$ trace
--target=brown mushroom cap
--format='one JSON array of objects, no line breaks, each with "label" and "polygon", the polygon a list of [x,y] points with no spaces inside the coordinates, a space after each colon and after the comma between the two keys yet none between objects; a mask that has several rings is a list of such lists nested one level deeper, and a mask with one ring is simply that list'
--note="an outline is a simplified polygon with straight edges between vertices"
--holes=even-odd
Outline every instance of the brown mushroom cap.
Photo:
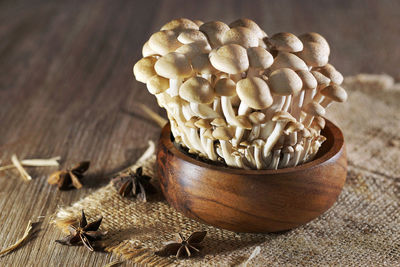
[{"label": "brown mushroom cap", "polygon": [[214,74],[218,72],[218,70],[217,70],[212,66],[208,56],[208,54],[199,54],[195,56],[191,59],[191,61],[194,72],[204,74]]},{"label": "brown mushroom cap", "polygon": [[310,33],[305,33],[299,36],[299,38],[304,44],[304,42],[311,43],[318,43],[329,55],[330,51],[330,48],[328,43],[325,38],[321,35],[317,33],[313,32],[308,32]]},{"label": "brown mushroom cap", "polygon": [[162,31],[164,30],[168,30],[181,31],[185,29],[192,29],[197,30],[199,29],[198,25],[194,22],[186,18],[177,18],[179,19],[175,19],[163,25],[160,30]]},{"label": "brown mushroom cap", "polygon": [[272,121],[283,121],[292,122],[296,122],[296,119],[289,113],[285,111],[277,111],[272,118]]},{"label": "brown mushroom cap", "polygon": [[154,67],[157,74],[166,78],[171,79],[185,78],[190,76],[192,72],[192,68],[189,61],[185,55],[176,52],[172,52],[157,60]]},{"label": "brown mushroom cap", "polygon": [[169,87],[169,80],[165,78],[158,75],[155,75],[149,79],[148,80],[146,84],[149,92],[154,95],[157,94],[165,92]]},{"label": "brown mushroom cap", "polygon": [[246,49],[239,45],[235,44],[228,44],[221,47],[213,51],[210,55],[210,61],[213,66],[217,69],[223,72],[230,74],[237,74],[245,71],[248,69],[249,65]]},{"label": "brown mushroom cap", "polygon": [[323,66],[327,64],[329,59],[330,49],[328,44],[326,40],[320,35],[316,33],[305,33],[307,34],[300,35],[299,38],[303,43],[303,50],[296,54],[305,61],[309,65],[315,67]]},{"label": "brown mushroom cap", "polygon": [[248,116],[251,123],[256,124],[262,124],[266,122],[267,121],[267,117],[266,117],[265,113],[256,111],[254,112],[253,112]]},{"label": "brown mushroom cap", "polygon": [[265,49],[261,47],[251,47],[247,49],[247,54],[249,59],[249,63],[250,67],[263,69],[267,69],[268,68],[273,64],[274,60],[273,56]]},{"label": "brown mushroom cap", "polygon": [[196,121],[197,123],[198,118],[196,117],[192,117],[192,118],[184,123],[185,126],[191,128],[197,128],[195,124]]},{"label": "brown mushroom cap", "polygon": [[229,30],[229,26],[224,23],[220,21],[210,21],[212,22],[207,22],[203,24],[199,27],[199,30],[203,32],[207,37],[212,48],[218,47],[222,45],[222,39],[225,32]]},{"label": "brown mushroom cap", "polygon": [[303,84],[302,81],[298,75],[292,69],[286,68],[281,68],[283,69],[279,69],[272,72],[269,78],[268,83],[273,93],[279,95],[289,95],[298,93],[302,88]]},{"label": "brown mushroom cap", "polygon": [[321,73],[317,71],[311,71],[312,74],[315,78],[317,82],[317,83],[319,86],[324,85],[328,85],[331,81],[330,79]]},{"label": "brown mushroom cap", "polygon": [[321,89],[320,93],[326,97],[332,99],[333,101],[340,102],[345,102],[347,99],[347,94],[345,90],[341,86],[334,84],[330,85],[325,87],[326,88]]},{"label": "brown mushroom cap", "polygon": [[155,33],[150,37],[149,42],[149,47],[158,54],[163,55],[174,51],[182,45],[177,39],[177,36],[175,32],[170,30],[166,30],[164,31],[160,31]]},{"label": "brown mushroom cap", "polygon": [[296,121],[296,122],[291,121],[291,122],[288,123],[285,129],[285,133],[287,134],[303,130],[304,129],[304,125],[301,123]]},{"label": "brown mushroom cap", "polygon": [[276,50],[287,52],[298,52],[302,50],[303,49],[303,45],[299,38],[293,34],[285,32],[281,32],[281,33],[274,34],[271,38],[268,39],[268,41],[272,47]]},{"label": "brown mushroom cap", "polygon": [[157,55],[157,53],[150,48],[149,43],[148,41],[143,45],[142,52],[143,57],[154,56],[152,55]]},{"label": "brown mushroom cap", "polygon": [[240,116],[236,116],[236,118],[234,122],[234,126],[250,130],[251,128],[252,130],[252,124],[249,119],[246,115],[238,115]]},{"label": "brown mushroom cap", "polygon": [[253,33],[250,29],[243,27],[234,27],[236,28],[232,28],[226,32],[225,33],[222,38],[223,45],[224,44],[237,44],[242,46],[246,48],[259,46],[258,45],[259,43],[259,39]]},{"label": "brown mushroom cap", "polygon": [[306,70],[298,70],[300,71],[296,71],[297,75],[299,76],[302,81],[303,85],[303,89],[307,90],[308,89],[313,89],[317,87],[318,85],[318,83],[316,79],[310,71]]},{"label": "brown mushroom cap", "polygon": [[234,135],[233,129],[229,127],[217,127],[213,132],[212,134],[214,138],[221,140],[230,140]]},{"label": "brown mushroom cap", "polygon": [[196,25],[200,27],[203,23],[204,25],[204,22],[200,20],[193,20],[193,21]]},{"label": "brown mushroom cap", "polygon": [[147,83],[147,80],[153,76],[157,74],[154,67],[157,61],[157,58],[152,56],[148,56],[150,57],[145,57],[141,59],[134,65],[133,69],[133,73],[137,81],[144,83]]},{"label": "brown mushroom cap", "polygon": [[219,127],[222,126],[227,126],[227,125],[226,121],[222,118],[216,118],[211,121],[211,125]]},{"label": "brown mushroom cap", "polygon": [[316,117],[315,117],[312,123],[312,127],[314,128],[318,127],[320,129],[324,129],[326,123],[324,118],[319,116],[318,116]]},{"label": "brown mushroom cap", "polygon": [[196,41],[198,42],[194,42],[180,46],[179,48],[175,50],[175,52],[183,54],[189,59],[191,59],[196,56],[200,54],[207,53],[211,51],[211,49],[207,42],[201,41]]},{"label": "brown mushroom cap", "polygon": [[328,63],[324,66],[320,68],[317,69],[318,71],[327,77],[334,83],[340,85],[343,81],[344,79],[341,73],[336,70],[334,66]]},{"label": "brown mushroom cap", "polygon": [[250,77],[240,80],[236,85],[236,91],[241,101],[245,103],[248,106],[255,109],[262,109],[267,108],[272,105],[273,100],[268,86],[266,82],[260,78],[256,77]]},{"label": "brown mushroom cap", "polygon": [[208,42],[207,38],[204,33],[198,30],[192,29],[186,29],[182,31],[181,32],[177,38],[179,42],[184,43],[182,44],[187,44],[198,41],[209,43]]},{"label": "brown mushroom cap", "polygon": [[265,32],[261,30],[261,29],[258,25],[258,24],[251,20],[246,18],[241,18],[229,24],[229,27],[233,28],[238,27],[244,27],[249,29],[255,34],[258,39],[262,39],[263,37],[267,36]]},{"label": "brown mushroom cap", "polygon": [[294,153],[294,150],[292,146],[285,146],[282,150],[283,153]]},{"label": "brown mushroom cap", "polygon": [[207,104],[211,103],[214,99],[215,95],[214,91],[212,88],[210,83],[205,79],[201,77],[191,77],[180,86],[179,91],[179,96],[183,99],[189,102],[201,104]]},{"label": "brown mushroom cap", "polygon": [[270,68],[271,72],[272,71],[282,68],[290,68],[296,71],[299,70],[308,70],[308,66],[306,64],[302,59],[295,55],[291,53],[285,52],[279,52],[277,56],[274,60],[274,62]]},{"label": "brown mushroom cap", "polygon": [[211,121],[211,119],[198,119],[194,124],[196,127],[206,129],[212,128]]},{"label": "brown mushroom cap", "polygon": [[234,81],[228,78],[224,78],[218,80],[215,85],[214,88],[216,95],[221,96],[228,96],[228,97],[236,95],[236,85]]},{"label": "brown mushroom cap", "polygon": [[212,133],[213,133],[212,129],[210,129],[212,128],[208,129],[203,133],[203,137],[214,140],[216,139],[214,138]]},{"label": "brown mushroom cap", "polygon": [[302,110],[306,113],[313,116],[324,116],[325,114],[325,108],[322,107],[319,103],[315,102],[310,102],[305,107],[304,106]]}]

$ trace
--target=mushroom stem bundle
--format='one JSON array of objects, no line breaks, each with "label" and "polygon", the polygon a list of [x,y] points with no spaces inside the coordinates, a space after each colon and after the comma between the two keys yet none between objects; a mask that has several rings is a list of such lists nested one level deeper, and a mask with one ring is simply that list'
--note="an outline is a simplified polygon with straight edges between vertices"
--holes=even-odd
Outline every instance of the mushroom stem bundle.
[{"label": "mushroom stem bundle", "polygon": [[223,161],[230,167],[249,169],[272,169],[293,167],[313,159],[325,139],[320,133],[326,124],[322,117],[333,102],[345,102],[348,95],[340,85],[343,81],[343,77],[329,62],[330,49],[326,40],[318,33],[306,33],[298,36],[284,32],[275,34],[270,37],[253,21],[248,19],[240,19],[228,25],[220,21],[197,23],[188,19],[177,19],[169,22],[150,37],[143,47],[143,57],[133,66],[134,77],[141,82],[146,83],[148,91],[156,97],[159,105],[166,109],[172,133],[177,143],[187,148],[189,152],[212,161]]}]

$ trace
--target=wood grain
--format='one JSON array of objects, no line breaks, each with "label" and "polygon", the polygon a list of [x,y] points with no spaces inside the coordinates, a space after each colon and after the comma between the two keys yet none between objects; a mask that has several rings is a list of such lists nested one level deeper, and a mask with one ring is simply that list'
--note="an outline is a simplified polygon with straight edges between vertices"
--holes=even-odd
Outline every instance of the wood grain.
[{"label": "wood grain", "polygon": [[253,232],[257,233],[274,232],[292,229],[312,220],[320,215],[333,205],[340,193],[345,182],[347,173],[347,164],[343,136],[341,132],[337,127],[327,120],[325,128],[322,133],[327,139],[322,145],[316,158],[311,162],[295,167],[276,170],[251,170],[237,169],[213,165],[201,162],[180,151],[172,142],[169,124],[165,126],[162,132],[158,148],[157,159],[157,168],[161,186],[164,195],[170,204],[179,211],[194,219],[212,225],[237,232]]},{"label": "wood grain", "polygon": [[0,2],[0,159],[6,164],[14,152],[21,158],[63,156],[63,167],[88,158],[92,161],[84,189],[61,192],[46,184],[46,177],[55,168],[31,168],[27,169],[35,179],[29,183],[23,182],[15,171],[0,172],[0,246],[4,247],[12,243],[20,237],[29,219],[45,216],[35,239],[16,251],[0,259],[0,266],[100,266],[112,260],[109,254],[92,253],[80,247],[67,248],[52,241],[61,237],[60,232],[48,224],[58,205],[69,205],[107,182],[107,175],[132,163],[144,150],[148,139],[157,139],[159,132],[158,127],[137,110],[136,103],[144,103],[163,115],[153,96],[148,94],[143,84],[134,81],[131,72],[132,65],[140,56],[141,46],[149,36],[168,20],[182,16],[207,20],[219,19],[228,22],[240,17],[249,17],[258,22],[267,33],[286,31],[297,33],[315,31],[322,33],[330,42],[332,50],[331,62],[346,75],[362,72],[386,72],[400,79],[398,64],[400,53],[398,46],[400,39],[400,1],[363,1],[304,1],[289,0],[281,1],[182,1],[81,1],[5,0]]}]

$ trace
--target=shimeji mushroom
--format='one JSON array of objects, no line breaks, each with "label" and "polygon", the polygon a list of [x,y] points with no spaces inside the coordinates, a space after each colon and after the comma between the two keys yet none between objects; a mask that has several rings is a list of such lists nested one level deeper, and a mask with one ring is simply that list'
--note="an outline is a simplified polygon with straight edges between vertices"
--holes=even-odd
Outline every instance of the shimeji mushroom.
[{"label": "shimeji mushroom", "polygon": [[204,22],[200,20],[193,20],[193,21],[199,28],[203,23],[204,25]]},{"label": "shimeji mushroom", "polygon": [[328,63],[325,66],[315,69],[330,79],[333,83],[338,85],[342,84],[342,83],[344,79],[342,74],[336,70],[334,66]]},{"label": "shimeji mushroom", "polygon": [[255,139],[257,140],[253,140],[251,144],[253,146],[254,152],[254,158],[256,166],[257,169],[261,169],[265,168],[265,165],[262,159],[262,150],[265,143],[265,141],[261,139]]},{"label": "shimeji mushroom", "polygon": [[317,88],[318,84],[316,79],[315,78],[312,74],[312,73],[306,70],[300,70],[296,72],[302,81],[303,85],[302,89],[299,94],[294,95],[292,102],[291,110],[291,114],[298,120],[300,119],[301,112],[301,108],[305,99],[307,94],[308,103],[309,102],[310,102],[312,98],[313,91]]},{"label": "shimeji mushroom", "polygon": [[229,166],[236,166],[235,159],[232,155],[232,147],[229,141],[233,136],[232,128],[228,127],[217,127],[212,133],[214,138],[218,139],[221,146],[222,154],[226,164]]},{"label": "shimeji mushroom", "polygon": [[287,141],[284,143],[286,143],[292,146],[296,144],[298,140],[298,137],[297,133],[302,130],[304,129],[304,125],[302,123],[295,121],[297,122],[289,122],[286,127],[284,131],[285,134],[289,137]]},{"label": "shimeji mushroom", "polygon": [[303,50],[296,54],[301,58],[310,66],[315,67],[325,66],[328,62],[330,51],[329,45],[325,39],[320,35],[316,33],[306,33],[299,36],[299,38],[303,44]]},{"label": "shimeji mushroom", "polygon": [[249,68],[247,73],[247,77],[258,76],[260,76],[260,71],[264,70],[268,68],[273,64],[274,60],[272,55],[265,49],[261,47],[251,47],[247,49],[247,53],[249,61]]},{"label": "shimeji mushroom", "polygon": [[208,80],[211,84],[212,80],[211,79],[213,74],[216,74],[218,71],[211,64],[207,54],[203,53],[205,54],[199,54],[192,58],[191,61],[192,67],[194,72],[199,74],[204,78]]},{"label": "shimeji mushroom", "polygon": [[324,96],[324,98],[321,103],[320,103],[322,107],[326,108],[330,107],[329,106],[333,101],[338,102],[345,102],[347,99],[347,94],[345,90],[346,89],[344,89],[338,85],[334,84],[331,85],[326,87],[322,89],[321,89],[320,93]]},{"label": "shimeji mushroom", "polygon": [[165,78],[158,75],[154,75],[154,76],[147,80],[147,81],[146,85],[148,90],[151,94],[155,95],[160,106],[164,106],[164,103],[162,103],[162,96],[161,98],[160,94],[166,94],[165,92],[169,87],[169,80]]},{"label": "shimeji mushroom", "polygon": [[211,47],[209,46],[208,42],[200,41],[196,41],[198,42],[194,42],[187,44],[185,44],[178,48],[175,52],[185,55],[188,60],[193,60],[191,59],[198,55],[200,54],[207,53],[208,53],[211,51]]},{"label": "shimeji mushroom", "polygon": [[244,155],[243,155],[238,151],[234,151],[233,150],[232,155],[235,159],[236,166],[239,168],[245,169],[249,169],[245,163],[243,161]]},{"label": "shimeji mushroom", "polygon": [[206,139],[206,144],[205,148],[206,152],[207,155],[210,160],[216,161],[218,157],[215,151],[214,145],[214,141],[216,140],[212,134],[212,129],[210,128],[211,129],[206,129],[206,130],[201,137]]},{"label": "shimeji mushroom", "polygon": [[154,56],[158,56],[158,54],[150,48],[149,43],[148,41],[143,45],[142,52],[143,57]]},{"label": "shimeji mushroom", "polygon": [[200,152],[201,153],[206,154],[205,150],[203,148],[198,131],[198,129],[195,125],[194,123],[199,119],[195,117],[194,117],[190,120],[185,122],[185,126],[189,128],[189,138],[191,142],[192,147],[189,148],[194,149]]},{"label": "shimeji mushroom", "polygon": [[316,130],[319,135],[320,133],[320,131],[325,128],[325,123],[326,123],[324,118],[319,116],[315,117],[311,125],[311,129],[312,128]]},{"label": "shimeji mushroom", "polygon": [[251,145],[251,143],[247,141],[242,141],[244,142],[241,142],[239,147],[245,147],[243,148],[246,161],[251,168],[254,169],[256,168],[256,162],[254,158],[253,148]]},{"label": "shimeji mushroom", "polygon": [[186,56],[175,52],[171,52],[157,60],[154,67],[157,74],[166,78],[170,79],[170,87],[167,92],[173,97],[178,95],[179,88],[184,78],[189,77],[192,73],[192,68],[190,63]]},{"label": "shimeji mushroom", "polygon": [[285,52],[298,52],[302,50],[303,49],[303,45],[299,38],[293,34],[285,32],[281,32],[281,33],[274,34],[273,36],[267,39],[267,41],[269,44],[271,49],[272,49]]},{"label": "shimeji mushroom", "polygon": [[253,33],[250,29],[244,27],[238,26],[239,27],[232,28],[224,33],[223,38],[222,36],[222,41],[224,45],[231,44],[236,44],[240,45],[245,48],[254,47],[258,46],[259,42],[259,40]]},{"label": "shimeji mushroom", "polygon": [[304,150],[303,146],[301,144],[297,144],[295,145],[294,154],[292,159],[289,163],[289,166],[293,167],[297,166],[300,162],[302,153]]},{"label": "shimeji mushroom", "polygon": [[291,53],[285,52],[279,52],[277,56],[275,57],[274,62],[271,66],[269,70],[272,71],[283,68],[289,68],[295,71],[300,70],[308,70],[308,66],[306,64],[302,59],[295,55]]},{"label": "shimeji mushroom", "polygon": [[248,140],[252,141],[256,139],[260,136],[261,124],[267,123],[266,116],[264,113],[256,111],[248,115],[249,119],[253,125],[251,129],[251,131],[248,137]]},{"label": "shimeji mushroom", "polygon": [[[272,105],[273,101],[269,88],[266,82],[260,78],[256,77],[251,77],[240,80],[236,85],[236,91],[241,101],[238,111],[238,115],[243,115],[249,113],[251,109],[266,109]],[[239,143],[244,133],[244,129],[239,129],[235,135],[235,144]]]},{"label": "shimeji mushroom", "polygon": [[230,29],[229,26],[224,23],[220,21],[210,21],[212,22],[207,22],[203,24],[199,27],[199,30],[204,33],[207,37],[210,44],[212,48],[215,48],[220,46],[223,44],[222,39],[224,34]]},{"label": "shimeji mushroom", "polygon": [[186,18],[179,18],[170,21],[162,26],[161,29],[162,30],[172,30],[178,32],[179,32],[186,29],[191,29],[198,30],[199,28],[199,26],[194,22]]},{"label": "shimeji mushroom", "polygon": [[206,37],[204,33],[198,30],[192,29],[186,29],[181,31],[177,38],[179,42],[180,42],[183,44],[187,44],[199,41],[203,42],[208,43],[207,37]]},{"label": "shimeji mushroom", "polygon": [[289,162],[292,158],[294,153],[294,150],[292,146],[286,146],[281,150],[283,154],[283,157],[279,164],[279,167],[282,168],[288,167]]},{"label": "shimeji mushroom", "polygon": [[227,126],[227,122],[222,118],[214,118],[216,119],[212,120],[210,124],[213,126],[220,127],[225,127]]},{"label": "shimeji mushroom", "polygon": [[164,30],[166,31],[162,31],[154,33],[150,38],[148,42],[149,46],[150,49],[154,51],[158,54],[162,56],[163,56],[171,52],[173,52],[178,48],[184,44],[180,43],[177,39],[177,36],[175,32],[171,30]]},{"label": "shimeji mushroom", "polygon": [[320,135],[316,137],[312,144],[311,150],[310,152],[307,156],[306,161],[312,160],[314,158],[323,142],[326,140],[326,137]]},{"label": "shimeji mushroom", "polygon": [[154,68],[158,58],[151,56],[140,59],[134,66],[133,69],[133,73],[137,81],[144,83],[147,83],[148,79],[152,77],[157,74]]},{"label": "shimeji mushroom", "polygon": [[278,142],[279,143],[276,143],[274,147],[272,152],[272,156],[270,164],[268,168],[271,169],[277,169],[279,165],[281,153],[281,151],[283,147],[282,143]]},{"label": "shimeji mushroom", "polygon": [[199,117],[204,119],[215,118],[219,117],[220,115],[210,107],[207,105],[213,102],[215,95],[215,93],[209,82],[205,79],[201,77],[191,77],[182,84],[179,90],[179,96],[186,101],[190,102],[190,106],[194,113],[196,113]]},{"label": "shimeji mushroom", "polygon": [[232,125],[235,124],[236,118],[235,112],[234,111],[232,107],[231,98],[232,97],[236,95],[236,85],[234,81],[228,78],[224,78],[217,81],[214,88],[216,96],[220,97],[222,111],[225,118],[228,123]]},{"label": "shimeji mushroom", "polygon": [[308,152],[310,148],[313,137],[313,135],[310,131],[309,129],[305,128],[302,130],[301,131],[301,137],[303,146],[303,150],[301,153],[300,157],[299,162],[302,163],[306,161],[306,157]]},{"label": "shimeji mushroom", "polygon": [[325,108],[323,107],[319,104],[315,102],[312,102],[303,107],[303,110],[306,114],[303,121],[301,122],[303,123],[305,127],[309,127],[311,124],[315,116],[324,116],[325,114]]},{"label": "shimeji mushroom", "polygon": [[210,125],[211,120],[209,119],[199,119],[195,121],[194,124],[199,130],[199,135],[201,143],[202,146],[207,155],[209,154],[207,151],[206,146],[207,148],[207,141],[209,141],[205,138],[204,134],[207,129],[211,129],[212,127],[211,123]]},{"label": "shimeji mushroom", "polygon": [[282,68],[272,72],[269,78],[268,83],[273,93],[282,97],[286,99],[283,109],[285,112],[290,107],[290,103],[291,95],[295,95],[299,93],[303,85],[302,81],[298,75],[292,69],[286,68]]},{"label": "shimeji mushroom", "polygon": [[258,24],[251,20],[246,18],[241,18],[229,24],[229,27],[233,28],[238,27],[244,27],[250,29],[253,33],[253,34],[257,36],[258,39],[261,39],[267,36],[265,32],[258,26]]},{"label": "shimeji mushroom", "polygon": [[277,112],[276,112],[272,119],[272,121],[276,122],[273,130],[270,135],[267,139],[263,150],[263,157],[264,159],[269,155],[271,150],[273,147],[277,142],[281,136],[285,128],[286,124],[292,121],[296,121],[292,116],[290,113],[283,111],[279,111]]},{"label": "shimeji mushroom", "polygon": [[308,95],[307,93],[305,96],[305,99],[303,105],[304,106],[311,102],[312,101],[317,102],[319,103],[322,97],[321,93],[320,95],[320,90],[325,87],[329,85],[331,81],[330,79],[321,73],[317,71],[311,71],[312,75],[314,76],[317,81],[317,88],[310,91]]}]

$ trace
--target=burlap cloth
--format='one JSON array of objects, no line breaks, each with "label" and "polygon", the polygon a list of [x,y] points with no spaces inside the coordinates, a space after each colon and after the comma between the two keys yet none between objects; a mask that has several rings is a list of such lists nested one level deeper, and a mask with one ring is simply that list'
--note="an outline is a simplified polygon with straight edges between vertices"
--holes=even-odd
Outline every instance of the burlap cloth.
[{"label": "burlap cloth", "polygon": [[[65,225],[79,218],[82,207],[89,217],[104,215],[102,229],[109,231],[106,250],[124,257],[132,262],[154,265],[205,266],[213,265],[222,266],[243,265],[255,248],[260,247],[260,253],[248,262],[248,266],[294,266],[298,265],[317,266],[400,266],[400,85],[394,83],[392,78],[384,75],[359,75],[346,78],[344,85],[349,94],[348,102],[343,105],[335,105],[329,109],[329,117],[343,129],[347,146],[349,167],[346,184],[336,204],[320,217],[305,225],[284,233],[262,234],[239,234],[202,224],[185,217],[170,207],[160,195],[144,203],[120,197],[111,184],[100,189],[69,207],[59,209],[55,218],[56,225],[65,231]],[[174,239],[174,233],[182,232],[186,236],[197,230],[207,230],[208,234],[204,241],[204,248],[200,256],[191,259],[179,260],[154,256],[155,251],[163,247],[163,242]],[[146,155],[135,165],[143,166],[146,174],[154,177],[155,156],[150,149],[150,155]]]}]

